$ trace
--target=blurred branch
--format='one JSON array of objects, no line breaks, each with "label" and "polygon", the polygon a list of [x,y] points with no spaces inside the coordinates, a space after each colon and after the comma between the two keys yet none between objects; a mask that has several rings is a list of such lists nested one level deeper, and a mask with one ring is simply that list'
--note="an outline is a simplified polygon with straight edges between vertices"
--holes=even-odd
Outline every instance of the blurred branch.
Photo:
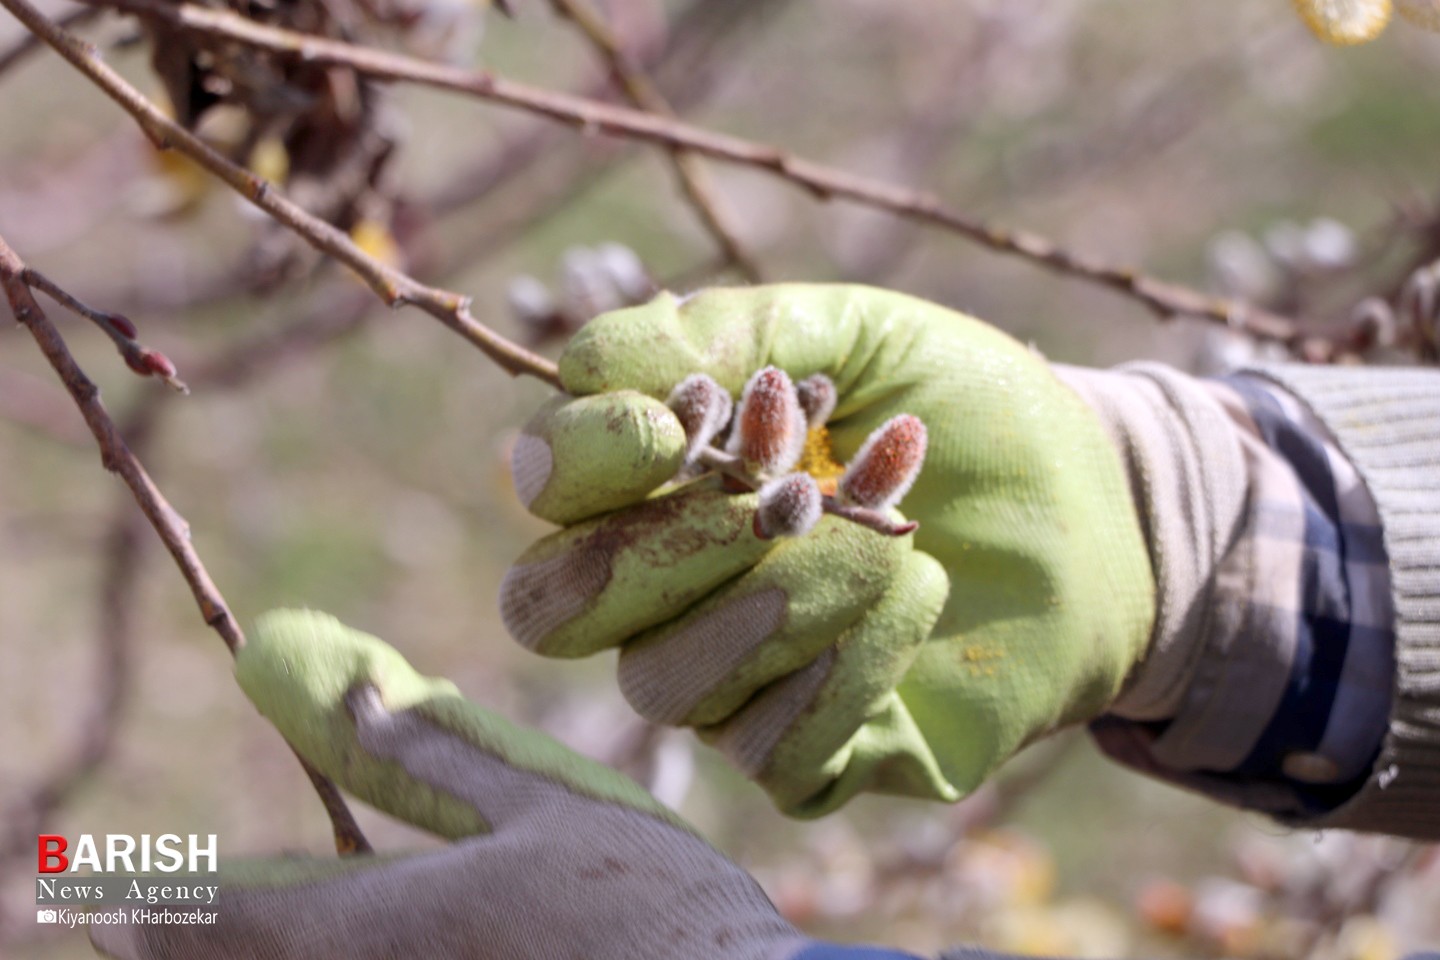
[{"label": "blurred branch", "polygon": [[[26,282],[27,269],[18,255],[0,237],[0,283],[16,320],[27,328],[69,392],[99,446],[105,468],[120,475],[180,569],[207,624],[219,635],[233,655],[245,644],[244,635],[193,546],[188,523],[167,501],[124,439],[99,398],[99,390],[78,365],[60,333],[38,305]],[[330,814],[338,851],[344,853],[371,849],[334,785],[301,758],[302,764]]]},{"label": "blurred branch", "polygon": [[[626,50],[601,13],[586,0],[550,0],[558,15],[572,21],[604,58],[623,89],[627,99],[638,108],[656,116],[672,118],[676,115],[671,106],[642,67]],[[744,249],[731,222],[732,218],[700,158],[686,150],[671,147],[670,156],[685,194],[705,227],[712,235],[727,259],[745,279],[753,283],[763,282],[763,275],[757,263]]]},{"label": "blurred branch", "polygon": [[[479,227],[445,243],[446,259],[452,264],[468,263],[509,247],[538,229],[600,184],[620,163],[634,156],[633,143],[610,140],[565,151],[554,148],[560,141],[577,142],[558,126],[528,124],[516,130],[473,167],[462,168],[446,183],[411,202],[430,216],[441,216]],[[685,112],[704,102],[727,74],[720,66],[748,36],[744,29],[775,15],[791,0],[728,0],[723,4],[692,0],[662,30],[628,38],[634,60],[655,79],[671,106]],[[585,97],[604,98],[614,85],[603,72],[578,85]],[[706,260],[708,270],[684,278],[698,283],[726,270],[725,262]],[[500,211],[487,207],[484,216],[475,216],[469,208],[474,201],[496,197]],[[553,172],[549,160],[559,157],[561,161]],[[509,185],[522,178],[525,184]]]},{"label": "blurred branch", "polygon": [[54,441],[70,446],[85,446],[91,441],[81,421],[75,419],[73,408],[59,402],[50,385],[12,368],[0,375],[0,418],[31,430]]},{"label": "blurred branch", "polygon": [[[150,0],[105,0],[113,8],[163,20],[182,29],[223,38],[310,63],[346,67],[376,79],[411,82],[465,94],[579,127],[584,131],[605,133],[682,149],[766,171],[805,188],[822,200],[842,199],[888,211],[900,217],[943,228],[997,252],[1020,257],[1052,271],[1103,286],[1141,302],[1159,317],[1191,316],[1206,319],[1261,338],[1303,346],[1311,359],[1328,357],[1328,344],[1307,342],[1295,321],[1235,299],[1213,296],[1128,269],[1100,263],[1074,253],[1037,234],[995,227],[946,207],[937,196],[850,174],[794,155],[775,147],[713,132],[674,120],[515,82],[487,72],[462,69],[259,24],[232,13],[187,5],[169,6]],[[0,0],[11,11],[27,9],[26,0]],[[79,68],[93,74],[96,67],[71,59]]]},{"label": "blurred branch", "polygon": [[[905,182],[926,181],[952,145],[972,123],[977,107],[988,98],[995,65],[1005,61],[1010,48],[1008,32],[1016,21],[1003,17],[981,17],[980,25],[946,63],[946,69],[905,116],[893,135],[896,176]],[[906,262],[923,237],[919,231],[902,229],[903,225],[892,218],[863,233],[860,247],[851,258],[840,257],[846,278],[860,283],[882,284]]]},{"label": "blurred branch", "polygon": [[1013,816],[1017,807],[1056,773],[1083,739],[1075,728],[1070,728],[1026,749],[1009,763],[1003,773],[989,779],[973,793],[955,806],[951,817],[965,834],[971,834],[1007,821]]},{"label": "blurred branch", "polygon": [[[9,46],[0,51],[0,77],[41,47],[43,42],[35,34],[26,32]],[[82,7],[56,18],[56,23],[67,29],[82,25],[99,17],[104,11],[99,8],[88,8]]]},{"label": "blurred branch", "polygon": [[229,390],[244,386],[261,374],[274,372],[282,363],[326,345],[356,330],[367,320],[374,301],[362,288],[346,289],[342,295],[322,297],[304,318],[277,331],[268,331],[248,336],[232,344],[217,354],[196,364],[194,379],[211,390]]},{"label": "blurred branch", "polygon": [[143,556],[140,516],[124,501],[114,512],[102,546],[104,558],[97,611],[99,654],[91,696],[85,699],[87,713],[82,722],[79,740],[65,756],[5,810],[6,835],[0,841],[0,865],[33,856],[34,836],[110,753],[119,730],[119,722],[133,677],[133,599]]},{"label": "blurred branch", "polygon": [[158,149],[174,148],[191,158],[260,209],[315,247],[353,269],[390,307],[412,303],[474,344],[505,370],[513,374],[526,373],[558,387],[560,381],[552,363],[492,331],[471,315],[468,297],[427,285],[367,254],[341,230],[311,214],[282,195],[273,184],[238,165],[175,122],[102,60],[96,49],[54,24],[26,0],[0,0],[7,9],[134,117]]},{"label": "blurred branch", "polygon": [[1305,888],[1292,892],[1297,902],[1290,906],[1311,921],[1308,931],[1301,934],[1295,949],[1295,956],[1336,956],[1346,923],[1354,917],[1378,914],[1393,890],[1400,885],[1421,861],[1424,847],[1379,837],[1355,837],[1355,855],[1336,865],[1344,875],[1344,883],[1337,882],[1338,876],[1314,876]]}]

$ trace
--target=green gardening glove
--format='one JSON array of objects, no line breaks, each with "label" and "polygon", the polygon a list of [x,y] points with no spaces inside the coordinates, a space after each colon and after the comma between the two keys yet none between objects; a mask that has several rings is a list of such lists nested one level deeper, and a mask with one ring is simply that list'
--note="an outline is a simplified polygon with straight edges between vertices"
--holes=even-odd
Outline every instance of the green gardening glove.
[{"label": "green gardening glove", "polygon": [[386,812],[452,842],[411,854],[282,859],[222,865],[214,923],[194,926],[142,921],[121,910],[126,922],[91,925],[91,939],[101,953],[126,960],[463,960],[793,960],[814,946],[779,915],[756,882],[634,782],[532,730],[517,727],[463,699],[451,682],[422,677],[392,648],[321,613],[282,610],[265,616],[237,659],[237,677],[246,694],[302,755],[343,789]]},{"label": "green gardening glove", "polygon": [[[1091,410],[1022,344],[968,317],[910,297],[864,287],[781,285],[705,291],[685,300],[663,293],[651,303],[599,317],[576,335],[559,361],[566,397],[543,408],[517,441],[513,462],[517,491],[534,514],[565,526],[522,554],[502,584],[501,613],[516,640],[547,656],[575,657],[619,647],[619,682],[631,705],[652,721],[693,726],[794,815],[820,815],[863,789],[950,800],[964,796],[1017,750],[1046,733],[1102,714],[1145,653],[1154,617],[1154,579],[1120,460]],[[919,531],[893,538],[828,514],[805,536],[763,540],[751,529],[757,496],[726,492],[715,477],[667,485],[684,461],[684,431],[662,401],[689,373],[707,373],[733,395],[766,364],[797,379],[824,372],[839,391],[829,426],[838,460],[847,462],[874,428],[902,412],[920,417],[930,437],[924,468],[900,507]]]}]

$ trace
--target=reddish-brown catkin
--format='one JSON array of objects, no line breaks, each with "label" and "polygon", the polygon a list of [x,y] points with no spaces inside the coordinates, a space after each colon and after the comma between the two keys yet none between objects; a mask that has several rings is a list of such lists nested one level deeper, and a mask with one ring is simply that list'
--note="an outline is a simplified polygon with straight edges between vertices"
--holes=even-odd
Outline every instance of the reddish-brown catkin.
[{"label": "reddish-brown catkin", "polygon": [[731,397],[714,379],[705,374],[691,374],[680,382],[670,394],[667,404],[680,422],[686,434],[686,462],[690,463],[730,421],[733,405]]},{"label": "reddish-brown catkin", "polygon": [[838,392],[832,380],[824,374],[817,373],[799,382],[796,386],[799,402],[804,413],[809,427],[813,428],[825,425],[834,411],[838,397]]},{"label": "reddish-brown catkin", "polygon": [[839,484],[841,501],[876,510],[884,510],[897,504],[908,492],[921,470],[926,450],[927,434],[923,422],[913,415],[901,414],[889,420],[871,434],[848,466]]},{"label": "reddish-brown catkin", "polygon": [[761,470],[773,475],[785,472],[795,464],[802,453],[806,434],[806,424],[793,383],[783,370],[770,366],[755,373],[744,388],[736,418],[736,424],[729,443],[729,451],[739,456],[749,468]]},{"label": "reddish-brown catkin", "polygon": [[806,473],[795,473],[766,482],[759,491],[759,503],[754,520],[754,532],[761,539],[770,539],[780,536],[801,536],[813,529],[822,516],[822,495],[814,478]]}]

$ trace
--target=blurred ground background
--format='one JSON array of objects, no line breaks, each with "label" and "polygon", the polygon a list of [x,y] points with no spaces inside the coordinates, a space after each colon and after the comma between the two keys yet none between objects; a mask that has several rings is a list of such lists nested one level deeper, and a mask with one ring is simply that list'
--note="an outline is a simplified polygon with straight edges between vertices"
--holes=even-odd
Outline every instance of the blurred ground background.
[{"label": "blurred ground background", "polygon": [[[252,212],[177,161],[155,155],[129,120],[54,55],[44,51],[0,77],[0,231],[24,258],[91,304],[125,313],[187,373],[250,338],[329,317],[350,330],[319,348],[284,350],[236,390],[215,379],[183,398],[128,373],[100,334],[57,308],[50,310],[118,418],[148,417],[144,462],[193,528],[196,545],[241,620],[282,604],[320,607],[399,646],[421,670],[452,677],[470,697],[644,776],[763,882],[783,909],[817,935],[876,940],[925,953],[959,941],[1098,956],[1318,956],[1381,960],[1440,940],[1440,862],[1408,844],[1293,833],[1116,770],[1077,735],[1022,756],[992,790],[957,808],[870,799],[818,824],[783,820],[754,789],[687,736],[641,730],[614,689],[610,661],[542,662],[505,637],[494,601],[506,565],[547,527],[524,514],[508,484],[507,438],[547,393],[537,382],[513,380],[419,312],[387,312],[343,271],[310,265],[256,293],[256,248],[270,236]],[[685,40],[654,72],[688,119],[890,181],[933,189],[959,209],[1043,232],[1090,256],[1253,297],[1337,325],[1364,293],[1390,291],[1410,266],[1434,257],[1440,118],[1440,38],[1397,24],[1377,43],[1348,51],[1320,47],[1282,0],[1000,0],[711,3],[709,14],[661,0],[611,0],[606,11],[645,50]],[[100,600],[126,490],[103,471],[79,419],[22,328],[0,328],[0,811],[74,746],[102,675],[125,680],[113,751],[44,827],[55,832],[219,833],[223,857],[329,847],[328,823],[291,755],[229,680],[230,662],[148,528],[138,528],[121,593],[133,644],[118,662],[98,652],[118,628],[115,604]],[[399,202],[384,220],[407,265],[475,298],[475,315],[518,337],[506,290],[523,273],[559,287],[570,248],[624,243],[656,278],[684,287],[727,280],[661,154],[432,91],[387,91],[404,130],[386,181]],[[823,203],[762,173],[710,166],[767,280],[865,280],[921,295],[986,318],[1057,360],[1104,365],[1148,357],[1209,369],[1250,355],[1185,323],[1159,324],[1134,303],[872,212]],[[513,21],[449,0],[456,34],[418,50],[559,89],[585,90],[603,74],[591,49],[543,3],[522,0]],[[84,938],[30,923],[33,847],[2,864],[0,956],[56,959],[91,955]],[[161,95],[130,21],[112,16],[82,29],[134,83]],[[475,190],[499,152],[520,141],[539,145],[517,171]],[[378,846],[427,842],[366,810],[362,821]],[[0,44],[18,37],[18,24],[0,15]]]}]

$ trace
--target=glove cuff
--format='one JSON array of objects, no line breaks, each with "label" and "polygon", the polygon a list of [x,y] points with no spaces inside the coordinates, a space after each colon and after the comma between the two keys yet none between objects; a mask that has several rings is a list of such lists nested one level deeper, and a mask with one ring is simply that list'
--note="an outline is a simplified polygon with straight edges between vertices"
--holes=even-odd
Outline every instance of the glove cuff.
[{"label": "glove cuff", "polygon": [[1147,654],[1128,677],[1123,691],[1108,711],[1126,719],[1142,721],[1170,719],[1179,710],[1212,629],[1213,604],[1209,602],[1214,573],[1244,518],[1247,474],[1243,452],[1232,421],[1212,395],[1195,380],[1160,364],[1135,364],[1118,371],[1099,371],[1056,364],[1052,369],[1094,411],[1121,457],[1143,533],[1156,583],[1156,621]]}]

